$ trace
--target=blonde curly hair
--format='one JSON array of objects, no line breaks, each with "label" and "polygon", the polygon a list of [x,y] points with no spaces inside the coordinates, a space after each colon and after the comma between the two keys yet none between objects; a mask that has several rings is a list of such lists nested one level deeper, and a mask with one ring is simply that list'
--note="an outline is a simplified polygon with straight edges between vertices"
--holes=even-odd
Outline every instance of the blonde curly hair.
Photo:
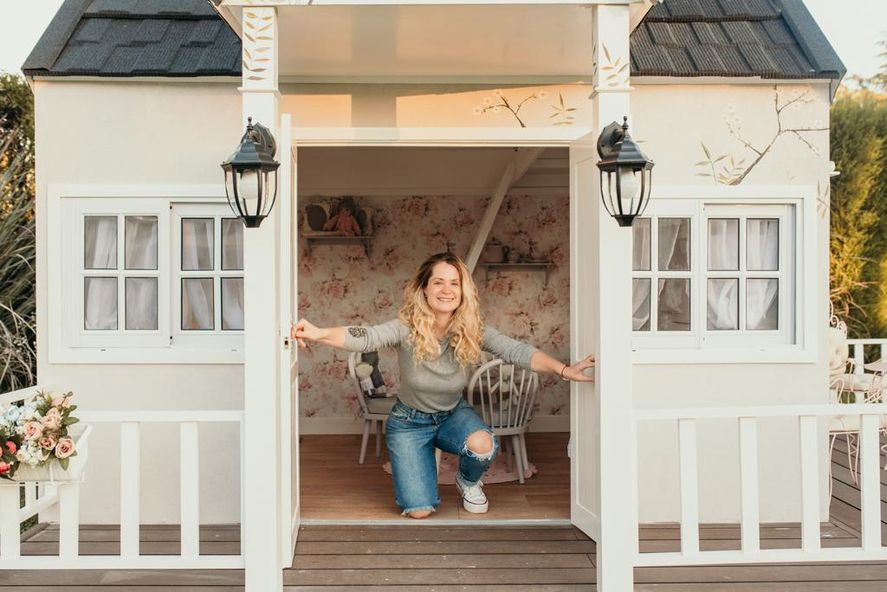
[{"label": "blonde curly hair", "polygon": [[480,361],[481,347],[484,331],[484,325],[477,296],[477,289],[471,274],[463,261],[456,255],[450,252],[433,254],[419,266],[404,289],[404,304],[399,312],[399,318],[411,330],[409,339],[413,349],[413,356],[415,363],[437,359],[441,353],[439,344],[433,330],[435,318],[423,292],[431,278],[434,267],[440,263],[446,263],[455,267],[459,273],[461,289],[461,301],[446,328],[447,333],[451,334],[456,360],[463,369]]}]

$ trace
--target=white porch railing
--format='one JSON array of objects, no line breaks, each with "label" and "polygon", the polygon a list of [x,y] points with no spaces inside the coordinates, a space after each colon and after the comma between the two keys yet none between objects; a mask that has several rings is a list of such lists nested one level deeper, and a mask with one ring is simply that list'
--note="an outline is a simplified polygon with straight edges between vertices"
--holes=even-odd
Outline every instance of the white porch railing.
[{"label": "white porch railing", "polygon": [[861,375],[864,371],[864,364],[866,359],[870,360],[883,360],[887,359],[887,338],[878,338],[876,339],[848,339],[847,342],[850,347],[851,357],[854,363],[854,372]]},{"label": "white porch railing", "polygon": [[[200,555],[198,443],[200,426],[204,424],[233,423],[238,425],[241,456],[243,452],[243,412],[222,410],[166,411],[79,411],[75,414],[86,424],[120,424],[120,551],[118,555],[81,555],[79,547],[80,513],[80,484],[75,482],[37,487],[31,483],[24,485],[25,505],[20,508],[20,488],[8,485],[0,486],[0,569],[218,569],[243,568],[243,505],[241,501],[241,549],[237,555]],[[142,424],[178,424],[180,437],[180,549],[178,554],[142,555],[140,551],[140,432]],[[58,504],[59,555],[22,556],[19,531],[21,522]],[[40,387],[35,387],[0,395],[0,403],[5,404],[31,397]],[[92,448],[85,472],[88,477],[90,463],[100,462],[101,450]]]},{"label": "white porch railing", "polygon": [[[635,413],[636,422],[671,421],[678,424],[681,523],[680,524],[680,552],[636,553],[635,566],[669,566],[744,563],[887,560],[887,551],[881,540],[880,450],[879,439],[880,416],[887,413],[887,403],[872,404],[826,405],[641,410]],[[700,551],[696,429],[698,421],[732,419],[738,421],[741,513],[740,550]],[[760,418],[786,418],[798,421],[800,450],[801,526],[801,549],[760,549],[758,422]],[[859,440],[861,459],[861,545],[857,547],[822,549],[820,535],[820,496],[822,491],[819,470],[821,454],[829,449],[824,426],[819,424],[836,415],[861,417]]]}]

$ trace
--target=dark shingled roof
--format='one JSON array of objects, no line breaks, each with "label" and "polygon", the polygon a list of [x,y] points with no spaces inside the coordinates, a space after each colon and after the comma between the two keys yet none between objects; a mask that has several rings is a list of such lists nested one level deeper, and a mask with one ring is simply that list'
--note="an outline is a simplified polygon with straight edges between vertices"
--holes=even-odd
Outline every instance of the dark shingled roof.
[{"label": "dark shingled roof", "polygon": [[74,76],[79,75],[121,77],[156,76],[173,77],[220,76],[240,76],[241,50],[240,39],[218,15],[208,0],[66,0],[22,68],[27,76]]},{"label": "dark shingled roof", "polygon": [[630,48],[632,76],[665,76],[684,77],[707,76],[736,77],[758,77],[770,79],[801,79],[818,78],[840,80],[845,75],[846,69],[801,0],[665,0],[652,7],[632,34]]},{"label": "dark shingled roof", "polygon": [[[777,79],[819,78],[841,80],[846,69],[800,0],[665,0],[651,9],[631,36],[631,76],[691,76],[758,77]],[[71,76],[82,75],[120,77],[157,76],[195,77],[200,76],[240,76],[241,41],[215,11],[209,0],[66,0],[22,68],[27,76]]]}]

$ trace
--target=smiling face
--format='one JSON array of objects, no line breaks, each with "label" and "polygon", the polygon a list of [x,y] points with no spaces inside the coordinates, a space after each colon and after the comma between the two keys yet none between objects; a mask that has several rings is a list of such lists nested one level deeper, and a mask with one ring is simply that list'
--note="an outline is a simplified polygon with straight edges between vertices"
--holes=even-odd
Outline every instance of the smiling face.
[{"label": "smiling face", "polygon": [[460,273],[456,267],[446,262],[440,262],[435,265],[427,284],[423,290],[428,304],[434,313],[454,313],[461,303],[462,297]]}]

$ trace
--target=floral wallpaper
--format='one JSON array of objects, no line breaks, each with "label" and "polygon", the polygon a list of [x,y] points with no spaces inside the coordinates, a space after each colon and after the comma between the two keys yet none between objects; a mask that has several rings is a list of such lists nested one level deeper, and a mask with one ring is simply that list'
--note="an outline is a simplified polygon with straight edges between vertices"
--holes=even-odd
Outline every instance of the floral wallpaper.
[{"label": "floral wallpaper", "polygon": [[[442,196],[401,197],[357,197],[359,207],[373,209],[374,236],[368,259],[361,244],[313,245],[308,255],[303,241],[300,245],[298,285],[299,315],[320,326],[376,324],[396,317],[401,304],[403,287],[414,269],[429,255],[449,248],[463,257],[468,251],[490,198]],[[503,203],[490,236],[526,254],[529,240],[537,241],[537,253],[549,254],[554,264],[546,288],[542,271],[491,272],[487,282],[485,268],[479,265],[474,274],[486,323],[515,338],[532,344],[565,362],[569,357],[569,197],[565,196],[508,196]],[[303,417],[357,417],[359,408],[351,384],[347,378],[347,352],[315,344],[301,353],[299,374],[300,406]],[[537,415],[567,415],[569,411],[569,386],[551,374],[542,377]],[[398,387],[396,354],[391,350],[381,352],[381,370],[386,383],[396,391]],[[300,225],[305,205],[329,198],[299,197]]]}]

